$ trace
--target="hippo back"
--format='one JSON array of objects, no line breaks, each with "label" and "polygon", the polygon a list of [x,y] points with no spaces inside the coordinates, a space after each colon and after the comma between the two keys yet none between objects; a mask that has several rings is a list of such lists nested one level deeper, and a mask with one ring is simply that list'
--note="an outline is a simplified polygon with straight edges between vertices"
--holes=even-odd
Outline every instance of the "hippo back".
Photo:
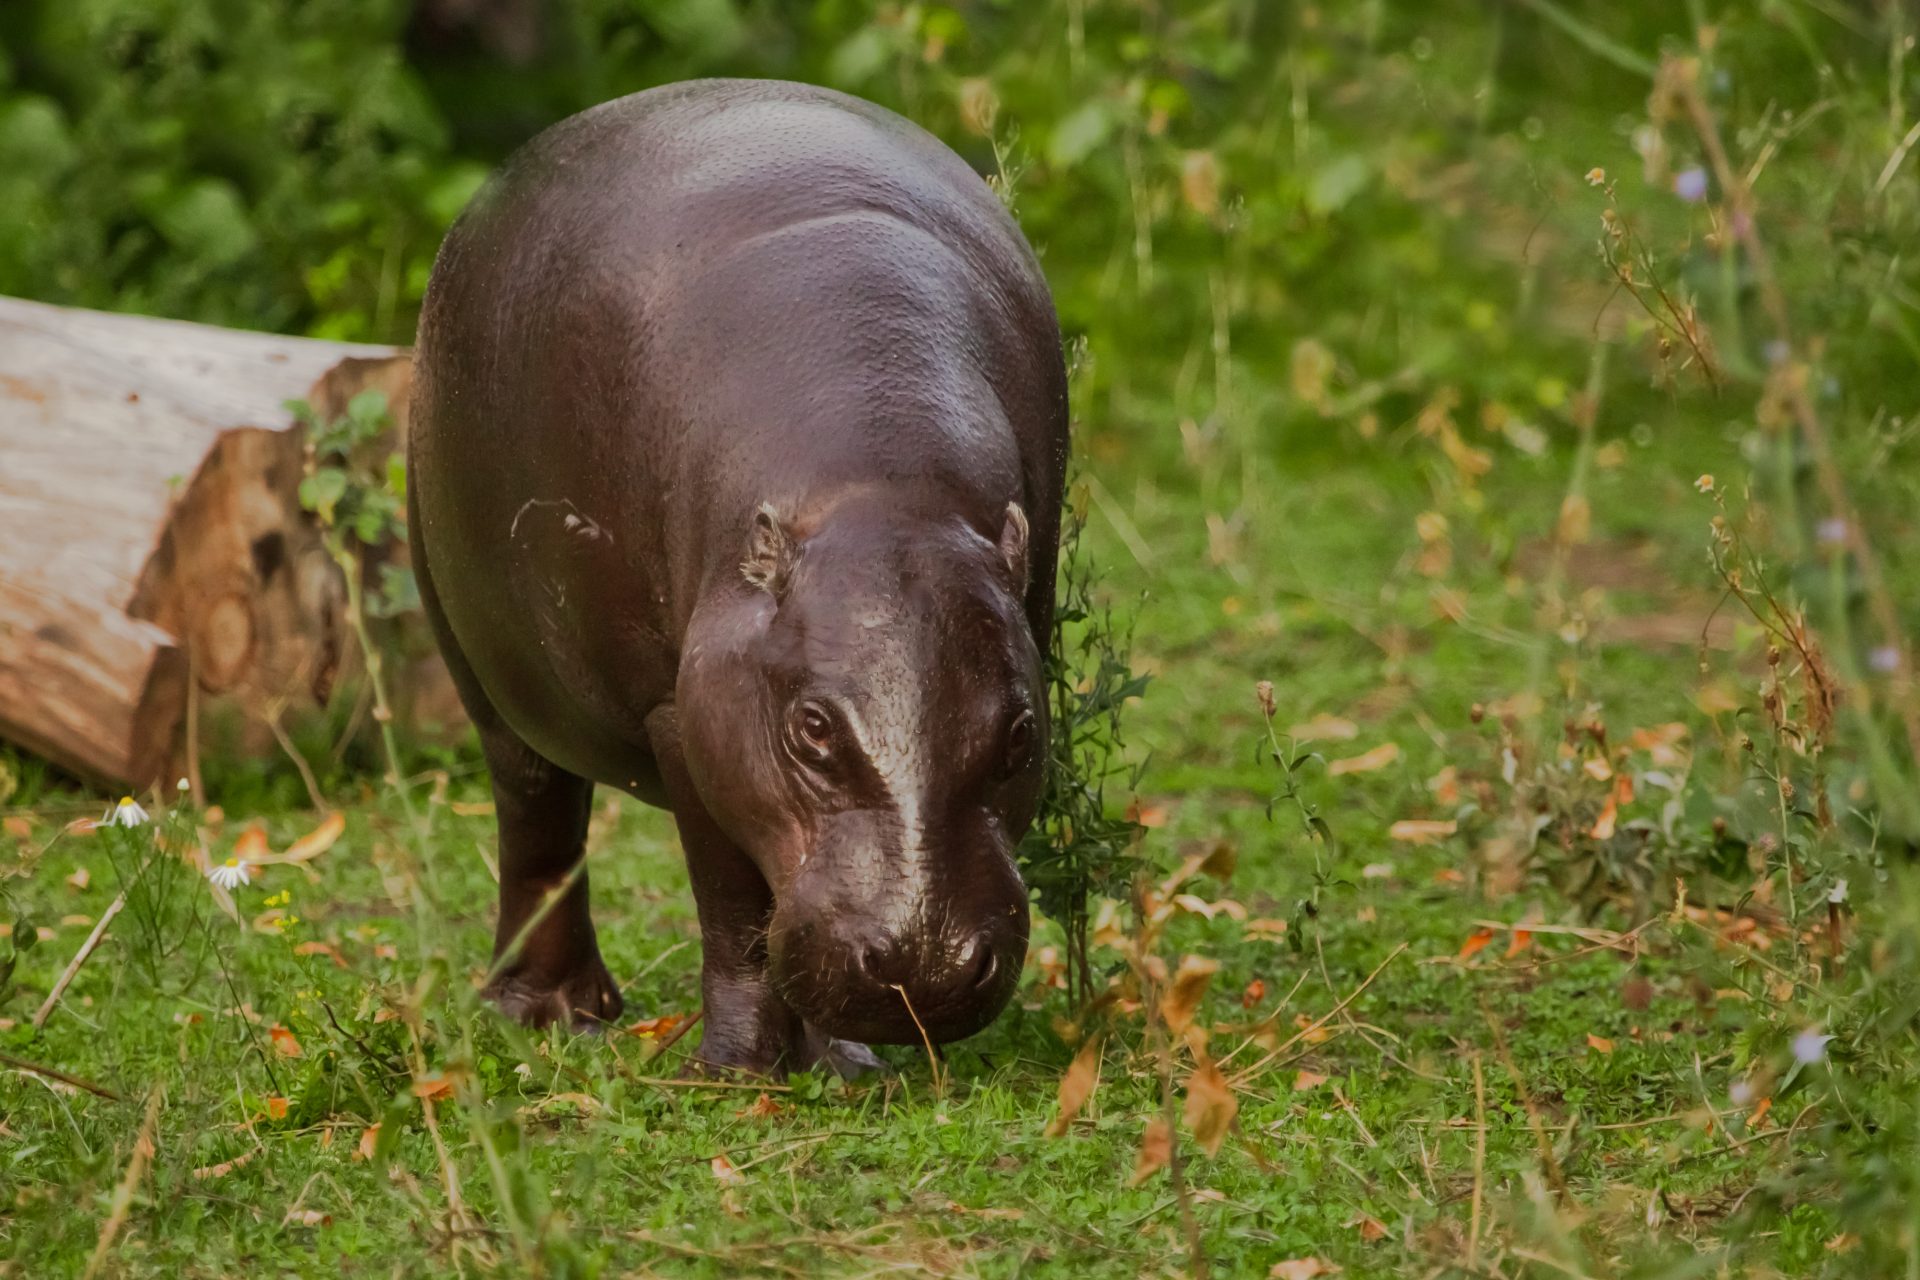
[{"label": "hippo back", "polygon": [[1067,430],[1065,380],[1052,304],[1033,254],[986,183],[937,139],[884,109],[832,91],[781,82],[695,81],[614,100],[553,127],[517,153],[464,213],[440,252],[422,317],[410,449],[415,555],[449,629],[487,695],[529,743],[560,764],[610,782],[649,709],[671,696],[680,643],[702,593],[738,570],[739,533],[761,502],[803,512],[811,494],[882,485],[904,506],[955,512],[992,531],[1010,500],[1030,511],[1036,565],[1026,613],[1045,651]]}]

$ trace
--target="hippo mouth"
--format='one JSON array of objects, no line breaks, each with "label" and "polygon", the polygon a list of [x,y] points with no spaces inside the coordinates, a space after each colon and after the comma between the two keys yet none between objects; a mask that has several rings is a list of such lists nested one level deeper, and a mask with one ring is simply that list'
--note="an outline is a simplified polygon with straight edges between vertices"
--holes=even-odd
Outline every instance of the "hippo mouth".
[{"label": "hippo mouth", "polygon": [[806,921],[787,924],[777,911],[770,936],[769,957],[773,980],[785,1003],[812,1026],[836,1038],[874,1044],[947,1043],[973,1035],[991,1023],[1006,1006],[1016,988],[1024,960],[1028,923],[1024,901],[1013,911],[999,912],[967,929],[949,924],[939,931],[903,930],[895,934],[870,923],[837,918],[829,927]]}]

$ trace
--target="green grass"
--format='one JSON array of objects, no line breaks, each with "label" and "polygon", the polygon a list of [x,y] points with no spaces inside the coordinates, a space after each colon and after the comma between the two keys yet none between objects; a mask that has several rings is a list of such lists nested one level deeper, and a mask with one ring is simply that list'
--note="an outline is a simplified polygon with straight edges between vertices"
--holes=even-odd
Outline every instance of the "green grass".
[{"label": "green grass", "polygon": [[[1103,1083],[1066,1137],[1042,1136],[1070,1050],[1051,1028],[1069,1007],[1037,981],[993,1029],[949,1051],[940,1089],[920,1052],[890,1051],[897,1075],[852,1084],[798,1077],[755,1113],[758,1090],[669,1083],[692,1037],[653,1061],[644,1037],[526,1036],[475,1004],[490,939],[492,820],[435,804],[427,837],[369,799],[348,805],[346,835],[306,871],[279,866],[236,894],[247,922],[282,892],[298,922],[275,931],[211,921],[212,959],[189,984],[190,955],[165,962],[156,988],[123,916],[37,1036],[26,1020],[117,887],[104,835],[56,836],[71,807],[52,797],[11,857],[8,894],[54,937],[22,955],[0,1049],[112,1089],[112,1101],[12,1070],[1,1078],[6,1243],[17,1275],[76,1273],[94,1249],[154,1095],[153,1156],[111,1257],[124,1275],[408,1274],[445,1269],[666,1274],[1178,1274],[1190,1248],[1167,1174],[1126,1185],[1160,1083],[1137,1033],[1108,1045]],[[1532,650],[1437,619],[1403,561],[1416,503],[1395,460],[1319,462],[1275,482],[1235,565],[1210,567],[1193,500],[1173,490],[1132,504],[1154,566],[1142,567],[1093,524],[1116,596],[1141,594],[1137,646],[1159,677],[1134,717],[1133,739],[1150,753],[1145,802],[1166,812],[1149,837],[1163,863],[1195,842],[1225,837],[1241,849],[1229,894],[1255,916],[1293,918],[1287,940],[1254,939],[1229,922],[1179,921],[1170,951],[1200,950],[1223,962],[1205,1013],[1230,1068],[1253,1061],[1246,1023],[1323,1016],[1405,944],[1318,1044],[1306,1042],[1242,1085],[1237,1125],[1216,1157],[1184,1149],[1199,1247],[1218,1275],[1262,1274],[1281,1259],[1321,1257],[1357,1275],[1623,1273],[1644,1257],[1650,1272],[1725,1239],[1728,1209],[1810,1152],[1790,1138],[1750,1143],[1726,1098],[1755,1010],[1736,998],[1701,1003],[1696,988],[1727,988],[1730,957],[1662,932],[1637,961],[1549,933],[1509,960],[1504,937],[1464,961],[1458,954],[1481,920],[1580,919],[1538,884],[1500,901],[1445,873],[1464,864],[1458,844],[1416,848],[1386,838],[1395,819],[1445,815],[1423,783],[1448,762],[1470,770],[1485,754],[1466,711],[1524,687]],[[602,945],[637,1019],[697,1009],[698,935],[667,816],[620,800],[598,817],[592,858]],[[1333,778],[1308,765],[1307,793],[1338,831],[1339,849],[1318,851],[1264,805],[1278,779],[1255,758],[1258,678],[1276,680],[1282,725],[1331,712],[1358,726],[1335,756],[1393,741],[1403,754],[1385,769]],[[1603,645],[1581,663],[1582,694],[1616,721],[1682,715],[1694,655]],[[1852,1265],[1825,1245],[1844,1230],[1836,1206],[1811,1199],[1735,1234],[1752,1274],[1840,1274]],[[1640,450],[1602,488],[1680,492],[1705,462]],[[219,851],[255,816],[281,849],[316,818],[236,807],[210,836]],[[455,1082],[435,1107],[445,1165],[411,1086],[422,1075]],[[1531,520],[1545,476],[1520,471],[1510,494],[1515,525]],[[1471,596],[1475,616],[1514,622],[1498,583]],[[450,786],[455,801],[485,797],[471,772]],[[1651,984],[1637,1009],[1622,997],[1629,975]],[[272,1026],[289,1029],[301,1055],[281,1053]],[[1124,494],[1138,477],[1112,470],[1104,483]],[[1711,1105],[1736,1136],[1702,1127]],[[1700,498],[1675,524],[1705,523]]]}]

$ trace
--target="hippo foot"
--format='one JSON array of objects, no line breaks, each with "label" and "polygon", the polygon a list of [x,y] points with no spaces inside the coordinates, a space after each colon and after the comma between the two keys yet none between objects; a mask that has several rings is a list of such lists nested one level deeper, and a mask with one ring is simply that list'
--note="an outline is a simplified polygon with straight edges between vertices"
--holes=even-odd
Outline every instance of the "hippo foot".
[{"label": "hippo foot", "polygon": [[561,1022],[576,1031],[594,1031],[619,1017],[625,1005],[618,987],[597,956],[592,961],[556,982],[523,973],[510,973],[495,980],[481,994],[505,1015],[524,1025],[537,1029]]}]

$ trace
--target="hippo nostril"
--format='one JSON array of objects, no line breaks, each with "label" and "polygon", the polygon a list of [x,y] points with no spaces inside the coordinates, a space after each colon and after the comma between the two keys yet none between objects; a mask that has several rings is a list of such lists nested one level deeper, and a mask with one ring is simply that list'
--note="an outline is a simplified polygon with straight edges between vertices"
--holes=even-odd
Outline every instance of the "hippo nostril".
[{"label": "hippo nostril", "polygon": [[983,946],[976,948],[982,953],[973,971],[972,987],[977,990],[987,987],[992,981],[997,972],[998,960],[992,948]]}]

